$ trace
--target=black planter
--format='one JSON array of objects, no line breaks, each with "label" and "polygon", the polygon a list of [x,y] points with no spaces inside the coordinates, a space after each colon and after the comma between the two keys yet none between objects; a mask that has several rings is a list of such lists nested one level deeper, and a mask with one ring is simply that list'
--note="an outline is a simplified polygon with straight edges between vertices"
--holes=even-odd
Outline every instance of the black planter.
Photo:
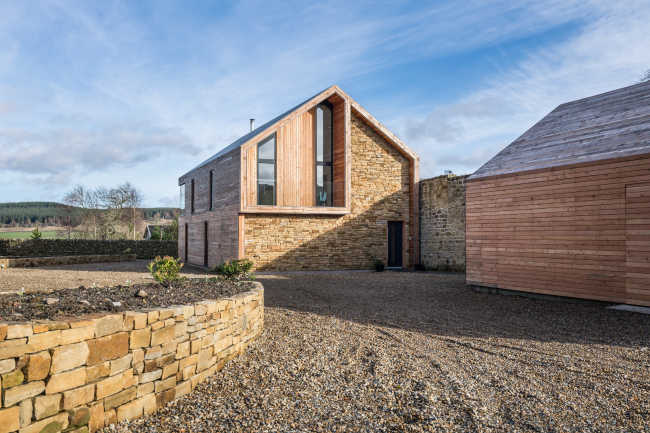
[{"label": "black planter", "polygon": [[385,269],[385,265],[381,264],[382,265],[376,264],[375,267],[376,271],[379,272],[383,272]]},{"label": "black planter", "polygon": [[414,266],[414,270],[419,271],[426,271],[426,269],[424,265],[422,264],[415,264]]}]

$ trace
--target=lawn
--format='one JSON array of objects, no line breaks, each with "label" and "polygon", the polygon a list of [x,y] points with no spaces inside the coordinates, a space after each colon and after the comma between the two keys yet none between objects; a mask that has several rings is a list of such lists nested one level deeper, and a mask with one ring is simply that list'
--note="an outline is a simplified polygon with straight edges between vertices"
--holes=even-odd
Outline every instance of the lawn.
[{"label": "lawn", "polygon": [[[0,238],[9,239],[29,239],[33,233],[30,231],[18,231],[16,232],[0,232]],[[57,231],[42,231],[42,239],[51,239],[56,237]]]}]

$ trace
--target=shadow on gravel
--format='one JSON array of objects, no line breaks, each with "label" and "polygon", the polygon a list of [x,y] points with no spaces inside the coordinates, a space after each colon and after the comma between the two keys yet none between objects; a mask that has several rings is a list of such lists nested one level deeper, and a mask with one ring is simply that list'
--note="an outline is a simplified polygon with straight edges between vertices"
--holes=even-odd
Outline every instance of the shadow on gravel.
[{"label": "shadow on gravel", "polygon": [[394,272],[379,273],[323,274],[291,274],[259,275],[258,279],[265,287],[265,306],[281,308],[336,317],[361,323],[397,328],[442,336],[461,337],[522,339],[549,342],[607,345],[629,347],[650,347],[650,315],[611,310],[595,305],[583,305],[473,292],[465,284],[464,275]]}]

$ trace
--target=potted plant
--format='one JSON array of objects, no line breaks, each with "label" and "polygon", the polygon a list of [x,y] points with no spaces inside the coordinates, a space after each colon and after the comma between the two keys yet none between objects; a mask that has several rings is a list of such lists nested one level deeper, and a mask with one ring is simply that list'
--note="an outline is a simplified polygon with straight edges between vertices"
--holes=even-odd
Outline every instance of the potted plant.
[{"label": "potted plant", "polygon": [[377,272],[383,272],[385,268],[384,263],[381,259],[376,259],[374,265]]}]

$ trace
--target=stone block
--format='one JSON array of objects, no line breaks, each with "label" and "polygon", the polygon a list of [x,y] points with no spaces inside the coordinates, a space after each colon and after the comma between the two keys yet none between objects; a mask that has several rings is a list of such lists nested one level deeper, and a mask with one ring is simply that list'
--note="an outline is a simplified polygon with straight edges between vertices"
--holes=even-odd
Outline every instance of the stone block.
[{"label": "stone block", "polygon": [[68,416],[66,412],[62,412],[56,415],[33,423],[28,426],[24,427],[20,429],[20,433],[56,433],[62,431],[68,427]]},{"label": "stone block", "polygon": [[14,359],[6,359],[0,361],[0,374],[3,374],[14,370],[16,364]]},{"label": "stone block", "polygon": [[54,374],[73,369],[86,364],[90,353],[89,348],[86,342],[82,342],[64,346],[60,346],[51,350],[52,357],[51,368],[51,374]]},{"label": "stone block", "polygon": [[25,355],[27,348],[27,338],[17,339],[7,340],[0,342],[0,359],[16,358]]},{"label": "stone block", "polygon": [[181,370],[191,365],[193,365],[197,364],[198,360],[198,354],[194,354],[196,355],[187,356],[189,357],[180,360],[179,363],[179,367]]},{"label": "stone block", "polygon": [[8,328],[8,323],[6,322],[2,322],[4,323],[0,323],[0,341],[6,340]]},{"label": "stone block", "polygon": [[110,371],[110,361],[106,361],[106,362],[92,366],[86,367],[87,375],[87,382],[93,382],[98,380],[109,375]]},{"label": "stone block", "polygon": [[210,361],[212,357],[213,353],[213,347],[208,347],[210,348],[202,349],[199,353],[197,367],[197,372],[201,372],[209,367],[210,367]]},{"label": "stone block", "polygon": [[158,321],[153,323],[150,325],[152,331],[155,331],[160,329],[164,327],[164,322],[162,321]]},{"label": "stone block", "polygon": [[49,329],[50,331],[57,330],[62,330],[69,329],[70,327],[68,323],[61,321],[49,321],[48,323]]},{"label": "stone block", "polygon": [[47,384],[46,391],[46,395],[55,394],[85,385],[87,376],[86,370],[84,367],[57,374],[51,376]]},{"label": "stone block", "polygon": [[98,400],[117,393],[126,388],[132,387],[134,382],[132,370],[128,370],[120,374],[102,380],[97,383],[96,390],[96,399]]},{"label": "stone block", "polygon": [[163,370],[160,369],[145,373],[139,375],[138,380],[139,384],[142,384],[154,381],[159,379],[162,375],[162,371]]},{"label": "stone block", "polygon": [[89,427],[87,426],[82,426],[73,430],[67,429],[65,433],[89,433]]},{"label": "stone block", "polygon": [[151,346],[161,345],[167,343],[168,343],[174,339],[175,329],[173,326],[163,328],[157,331],[151,333]]},{"label": "stone block", "polygon": [[138,374],[138,375],[144,372],[144,368],[145,366],[144,362],[140,362],[136,364],[133,367],[134,374]]},{"label": "stone block", "polygon": [[90,416],[90,420],[88,425],[90,432],[95,432],[104,428],[104,417],[103,402],[98,402],[89,406]]},{"label": "stone block", "polygon": [[21,411],[20,407],[16,406],[17,407],[13,407],[5,409],[0,409],[0,433],[6,433],[13,432],[19,430],[21,426],[20,421]]},{"label": "stone block", "polygon": [[110,314],[98,319],[95,319],[94,323],[95,333],[95,338],[98,338],[117,333],[122,331],[123,322],[123,318],[122,314]]},{"label": "stone block", "polygon": [[174,313],[174,309],[172,308],[166,308],[168,309],[163,309],[159,310],[159,315],[158,320],[164,320],[172,317]]},{"label": "stone block", "polygon": [[21,370],[28,364],[30,357],[30,355],[24,355],[20,357],[19,357],[16,363],[15,369],[19,369]]},{"label": "stone block", "polygon": [[90,353],[87,362],[88,365],[93,365],[125,356],[128,352],[129,346],[129,333],[125,332],[119,332],[119,333],[108,336],[87,341],[87,343]]},{"label": "stone block", "polygon": [[170,354],[151,360],[146,360],[145,363],[144,372],[149,372],[157,369],[172,363],[175,359],[175,354],[171,353]]},{"label": "stone block", "polygon": [[162,370],[162,374],[161,379],[165,379],[171,376],[176,374],[178,371],[179,362],[177,361],[163,367]]},{"label": "stone block", "polygon": [[176,397],[179,397],[187,394],[191,392],[191,390],[192,390],[190,381],[185,380],[185,381],[178,383],[176,387],[175,388],[175,393]]},{"label": "stone block", "polygon": [[187,321],[176,322],[175,334],[175,338],[181,337],[182,336],[187,333],[188,323]]},{"label": "stone block", "polygon": [[167,390],[172,388],[176,386],[176,378],[177,377],[173,376],[164,380],[156,381],[155,384],[155,393],[159,393]]},{"label": "stone block", "polygon": [[145,349],[145,353],[144,358],[146,360],[154,359],[159,357],[162,356],[162,347],[160,346],[156,346]]},{"label": "stone block", "polygon": [[176,359],[181,359],[186,357],[190,355],[190,343],[191,342],[187,341],[177,345],[176,355]]},{"label": "stone block", "polygon": [[81,405],[88,404],[94,400],[95,392],[95,384],[89,384],[89,385],[63,392],[62,405],[62,410],[69,410]]},{"label": "stone block", "polygon": [[51,354],[47,351],[41,351],[43,352],[34,353],[30,355],[27,365],[23,368],[23,372],[25,375],[25,380],[29,381],[44,380],[49,375],[51,364]]},{"label": "stone block", "polygon": [[11,406],[24,400],[38,395],[42,393],[45,389],[45,384],[41,381],[37,381],[7,389],[3,392],[4,396],[3,401],[5,407]]},{"label": "stone block", "polygon": [[50,417],[59,413],[61,409],[62,394],[55,394],[53,395],[48,395],[36,397],[34,400],[34,416],[36,420],[40,420],[45,418]]},{"label": "stone block", "polygon": [[128,354],[123,357],[116,360],[110,362],[110,371],[109,376],[113,376],[126,370],[131,367],[133,356],[134,355]]},{"label": "stone block", "polygon": [[80,406],[75,408],[74,408],[67,411],[68,415],[68,428],[77,428],[88,425],[91,416],[89,408],[85,406]]},{"label": "stone block", "polygon": [[148,315],[146,313],[132,312],[126,312],[125,315],[125,322],[129,317],[133,322],[133,329],[137,330],[145,328],[147,324]]},{"label": "stone block", "polygon": [[49,325],[46,323],[36,323],[32,325],[32,327],[33,333],[36,334],[45,332],[49,331]]},{"label": "stone block", "polygon": [[151,327],[147,327],[140,329],[134,330],[130,332],[130,341],[129,345],[130,349],[137,349],[141,348],[148,347],[151,339]]},{"label": "stone block", "polygon": [[17,339],[31,336],[33,333],[32,324],[23,324],[14,322],[14,323],[8,325],[6,338],[7,340],[12,339]]},{"label": "stone block", "polygon": [[173,318],[169,318],[164,321],[164,325],[165,327],[174,326],[176,324],[176,320]]},{"label": "stone block", "polygon": [[156,404],[159,409],[164,407],[171,401],[176,397],[175,392],[175,387],[162,392],[156,394]]},{"label": "stone block", "polygon": [[133,361],[131,361],[135,364],[144,361],[144,350],[140,349],[134,349],[136,350],[131,350],[130,352],[133,356]]},{"label": "stone block", "polygon": [[[33,414],[33,404],[32,399],[26,399],[21,402],[19,406],[20,408],[20,427],[24,427],[30,424],[32,420]],[[0,433],[2,430],[2,426],[0,426]],[[0,424],[3,422],[0,420]]]},{"label": "stone block", "polygon": [[104,426],[108,426],[112,424],[117,424],[117,418],[116,411],[117,410],[114,409],[107,411],[104,412]]},{"label": "stone block", "polygon": [[176,351],[178,345],[177,341],[172,340],[168,343],[163,344],[162,347],[162,353],[163,355],[171,353]]},{"label": "stone block", "polygon": [[133,330],[135,325],[133,316],[125,314],[123,318],[122,332],[123,331],[124,331],[128,332]]},{"label": "stone block", "polygon": [[136,397],[138,398],[143,396],[154,392],[155,385],[154,382],[148,382],[137,387],[137,392]]},{"label": "stone block", "polygon": [[153,309],[149,310],[142,310],[142,312],[146,312],[148,316],[147,321],[148,324],[151,324],[159,320],[159,310]]},{"label": "stone block", "polygon": [[191,377],[195,375],[196,371],[196,364],[183,368],[182,373],[182,380],[189,380]]},{"label": "stone block", "polygon": [[144,412],[144,401],[141,399],[136,399],[117,408],[117,422],[125,420],[130,420],[137,419],[143,416]]},{"label": "stone block", "polygon": [[104,399],[104,409],[109,410],[115,408],[135,399],[137,391],[135,386],[129,388],[108,397]]},{"label": "stone block", "polygon": [[207,314],[207,308],[205,305],[199,304],[195,304],[194,306],[194,310],[195,316],[202,316],[206,314]]},{"label": "stone block", "polygon": [[60,345],[72,344],[93,339],[95,336],[95,330],[93,326],[85,326],[82,327],[67,329],[61,331]]},{"label": "stone block", "polygon": [[192,341],[191,342],[191,354],[197,354],[201,349],[201,340],[196,339]]},{"label": "stone block", "polygon": [[27,353],[37,352],[49,349],[54,347],[59,346],[60,342],[61,335],[61,331],[58,330],[54,331],[50,331],[42,333],[35,334],[29,337],[28,342]]},{"label": "stone block", "polygon": [[22,384],[24,379],[23,373],[20,369],[12,372],[3,374],[1,376],[1,380],[2,388],[5,389],[11,388]]}]

